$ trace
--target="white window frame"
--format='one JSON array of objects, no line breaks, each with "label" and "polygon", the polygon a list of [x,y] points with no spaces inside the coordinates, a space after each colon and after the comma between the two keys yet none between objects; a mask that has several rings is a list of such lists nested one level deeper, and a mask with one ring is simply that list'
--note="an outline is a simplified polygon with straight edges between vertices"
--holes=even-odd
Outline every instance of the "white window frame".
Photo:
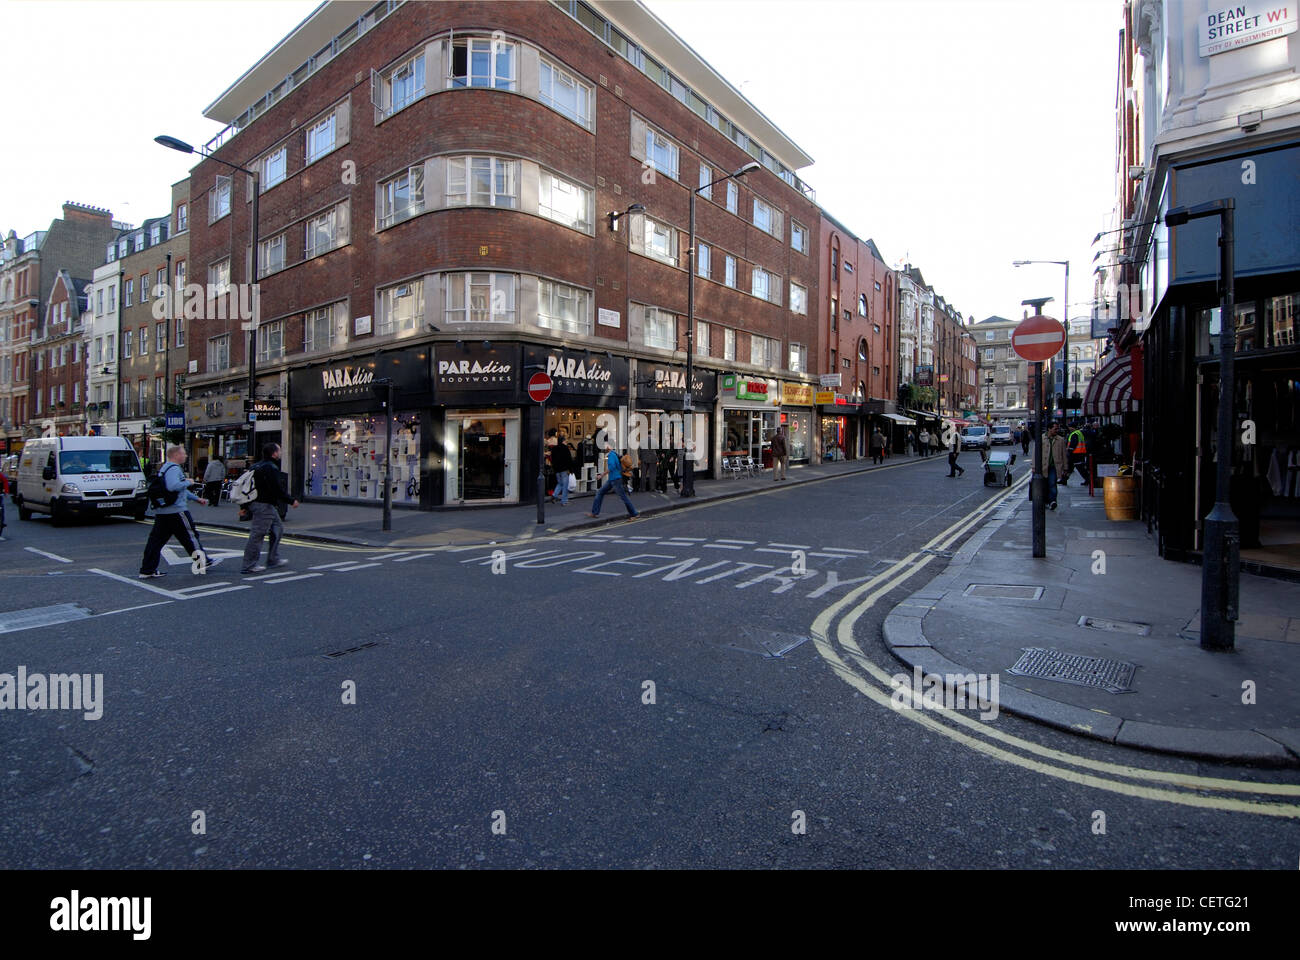
[{"label": "white window frame", "polygon": [[[590,235],[594,232],[592,192],[587,188],[542,169],[539,180],[538,211],[540,215],[563,225]],[[568,203],[556,203],[557,197],[563,198]]]},{"label": "white window frame", "polygon": [[262,193],[287,179],[287,145],[281,145],[278,149],[274,150],[263,157],[259,164],[260,179],[259,188]]},{"label": "white window frame", "polygon": [[149,327],[143,326],[138,329],[139,343],[138,356],[142,357],[148,355],[149,351],[150,337]]},{"label": "white window frame", "polygon": [[259,242],[259,253],[258,276],[265,277],[285,269],[286,263],[287,235],[284,231],[274,236]]},{"label": "white window frame", "polygon": [[[304,227],[304,243],[305,259],[312,259],[350,243],[350,209],[346,200],[314,216],[307,218]],[[313,244],[313,238],[319,228],[329,234],[329,245],[322,247]]]},{"label": "white window frame", "polygon": [[803,315],[807,316],[807,288],[791,280],[790,285],[790,309],[792,313]]},{"label": "white window frame", "polygon": [[[311,353],[327,351],[345,345],[347,341],[347,301],[340,301],[309,311],[305,314],[303,322],[303,344],[304,352]],[[318,335],[324,331],[324,338]]]},{"label": "white window frame", "polygon": [[[515,42],[494,37],[457,37],[453,42],[449,67],[448,88],[482,88],[516,90],[518,82],[518,46]],[[475,54],[487,54],[489,67],[486,74],[476,74],[474,70]],[[456,52],[459,48],[465,50],[465,73],[459,76],[454,73]],[[501,72],[499,57],[507,54],[509,74]]]},{"label": "white window frame", "polygon": [[225,257],[208,265],[208,292],[210,296],[221,295],[230,291],[230,274],[231,262],[230,257]]},{"label": "white window frame", "polygon": [[657,307],[646,306],[644,311],[643,326],[643,345],[668,350],[676,350],[677,326],[675,314]]},{"label": "white window frame", "polygon": [[771,292],[772,274],[760,267],[754,266],[751,271],[751,295],[770,302]]},{"label": "white window frame", "polygon": [[232,181],[230,177],[222,175],[217,175],[213,187],[209,193],[209,224],[214,223],[230,214],[231,208],[231,199]]},{"label": "white window frame", "polygon": [[724,349],[723,358],[729,360],[735,361],[736,357],[736,330],[732,328],[726,328],[724,331]]},{"label": "white window frame", "polygon": [[[519,278],[517,274],[479,271],[446,273],[445,322],[449,324],[486,323],[512,325],[516,323],[519,294]],[[476,292],[481,298],[486,291],[485,308],[474,307]]]},{"label": "white window frame", "polygon": [[[647,124],[646,142],[645,146],[646,162],[658,172],[675,180],[679,180],[680,149],[671,138],[651,125]],[[656,149],[662,149],[662,160],[656,156]]]},{"label": "white window frame", "polygon": [[590,336],[593,330],[590,292],[583,288],[548,280],[543,279],[539,281],[537,326],[577,335]]},{"label": "white window frame", "polygon": [[790,342],[789,347],[788,369],[792,372],[807,373],[807,345],[796,342]]},{"label": "white window frame", "polygon": [[230,334],[223,334],[215,337],[208,338],[206,356],[206,370],[210,372],[230,369]]},{"label": "white window frame", "polygon": [[641,213],[632,214],[632,227],[629,239],[631,251],[659,260],[672,266],[678,266],[678,233],[675,227],[653,219]]},{"label": "white window frame", "polygon": [[166,321],[155,323],[155,353],[164,353],[167,349],[167,340]]},{"label": "white window frame", "polygon": [[695,255],[697,276],[707,279],[710,278],[710,259],[711,251],[708,244],[697,241]]},{"label": "white window frame", "polygon": [[711,348],[711,335],[710,326],[708,322],[697,319],[695,336],[694,349],[696,354],[702,356],[709,356]]},{"label": "white window frame", "polygon": [[755,227],[772,236],[780,237],[779,217],[775,208],[758,197],[753,196],[752,222]]},{"label": "white window frame", "polygon": [[421,329],[424,321],[425,305],[424,278],[417,278],[377,290],[376,336],[394,336],[399,337],[412,335]]},{"label": "white window frame", "polygon": [[[446,173],[446,206],[487,206],[518,210],[520,191],[520,162],[515,159],[483,155],[465,155],[447,158]],[[476,179],[486,166],[489,188],[486,192],[475,189]]]},{"label": "white window frame", "polygon": [[175,232],[179,233],[188,231],[188,204],[183,203],[178,205],[176,213],[177,228]]},{"label": "white window frame", "polygon": [[284,357],[284,322],[280,320],[260,323],[257,328],[257,357],[259,363],[276,362]]},{"label": "white window frame", "polygon": [[791,218],[791,248],[806,255],[808,252],[808,236],[807,229],[803,224]]},{"label": "white window frame", "polygon": [[[592,129],[594,112],[594,88],[576,75],[548,58],[541,56],[539,70],[539,100],[548,107],[587,129]],[[572,90],[573,109],[569,109],[569,104],[555,95],[557,88],[567,97]]]},{"label": "white window frame", "polygon": [[735,289],[737,286],[737,262],[735,257],[731,255],[725,255],[724,266],[725,264],[724,281],[725,286]]},{"label": "white window frame", "polygon": [[[421,51],[393,67],[380,77],[379,102],[376,106],[380,109],[382,119],[390,116],[413,104],[429,92],[427,68],[424,51]],[[405,72],[406,76],[399,78]]]},{"label": "white window frame", "polygon": [[425,166],[421,163],[410,167],[401,173],[378,184],[378,201],[376,205],[376,229],[381,230],[422,213],[425,209]]},{"label": "white window frame", "polygon": [[726,209],[733,214],[738,215],[738,203],[739,197],[738,188],[734,181],[728,180],[726,186]]},{"label": "white window frame", "polygon": [[[304,134],[304,166],[312,164],[336,149],[338,145],[338,110],[336,108],[309,125]],[[328,145],[323,139],[328,131]]]}]

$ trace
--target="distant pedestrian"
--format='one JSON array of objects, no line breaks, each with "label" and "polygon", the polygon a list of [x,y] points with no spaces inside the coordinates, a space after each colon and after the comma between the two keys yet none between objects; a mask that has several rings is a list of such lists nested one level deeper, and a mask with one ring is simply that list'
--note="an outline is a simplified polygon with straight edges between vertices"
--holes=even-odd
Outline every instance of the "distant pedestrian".
[{"label": "distant pedestrian", "polygon": [[1027,425],[1019,431],[1019,441],[1022,447],[1022,455],[1028,456],[1031,439],[1031,434]]},{"label": "distant pedestrian", "polygon": [[220,560],[208,560],[188,508],[189,501],[207,504],[207,500],[191,493],[183,468],[187,455],[183,447],[174,445],[168,448],[165,461],[159,477],[165,491],[161,499],[154,501],[151,493],[151,505],[154,511],[154,521],[141,561],[139,579],[149,579],[165,576],[165,572],[158,570],[162,549],[173,536],[197,563],[192,572],[203,572],[218,564]]},{"label": "distant pedestrian", "polygon": [[565,440],[561,437],[556,444],[550,448],[551,463],[556,475],[556,479],[551,498],[552,502],[558,501],[560,505],[567,506],[569,491],[569,480],[574,468],[574,459],[572,451]]},{"label": "distant pedestrian", "polygon": [[870,438],[869,447],[873,464],[879,465],[883,463],[886,440],[883,434],[877,426]]},{"label": "distant pedestrian", "polygon": [[948,462],[950,470],[948,477],[959,477],[964,475],[964,469],[958,463],[961,447],[959,438],[954,435],[948,454]]},{"label": "distant pedestrian", "polygon": [[931,439],[928,429],[923,427],[919,436],[919,452],[922,457],[928,457]]},{"label": "distant pedestrian", "polygon": [[590,516],[598,519],[604,496],[610,492],[617,492],[627,508],[628,515],[635,518],[638,514],[629,496],[623,481],[624,476],[620,456],[607,440],[605,447],[606,473],[605,481],[597,493]]},{"label": "distant pedestrian", "polygon": [[212,507],[219,507],[222,484],[226,476],[226,467],[219,457],[213,457],[206,467],[203,474],[204,496]]},{"label": "distant pedestrian", "polygon": [[638,471],[637,490],[644,492],[652,492],[657,479],[658,465],[658,451],[647,442],[641,445],[637,452]]},{"label": "distant pedestrian", "polygon": [[773,459],[773,482],[785,480],[787,467],[788,453],[788,447],[785,432],[785,426],[780,426],[771,441],[771,448]]},{"label": "distant pedestrian", "polygon": [[908,453],[914,455],[917,451],[917,439],[915,431],[908,429],[906,437],[906,448]]},{"label": "distant pedestrian", "polygon": [[[249,537],[244,550],[241,573],[247,575],[259,573],[271,567],[286,566],[289,561],[278,557],[278,547],[283,534],[283,523],[279,508],[286,503],[297,509],[299,503],[288,494],[282,484],[280,471],[281,449],[279,443],[269,442],[262,447],[262,460],[252,466],[257,497],[247,504],[251,522]],[[259,564],[262,541],[268,539],[267,564]]]}]

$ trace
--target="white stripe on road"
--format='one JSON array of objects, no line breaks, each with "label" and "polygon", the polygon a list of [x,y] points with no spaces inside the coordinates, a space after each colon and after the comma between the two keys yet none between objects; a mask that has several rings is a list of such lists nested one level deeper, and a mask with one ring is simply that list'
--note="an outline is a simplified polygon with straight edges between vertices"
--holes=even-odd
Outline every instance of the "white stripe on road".
[{"label": "white stripe on road", "polygon": [[278,584],[280,583],[289,582],[323,576],[321,573],[307,573],[288,576],[281,576],[274,579],[267,580],[264,582]]},{"label": "white stripe on road", "polygon": [[789,549],[764,548],[756,548],[754,552],[762,552],[779,554],[785,556],[789,556],[793,550]]},{"label": "white stripe on road", "polygon": [[812,545],[803,545],[783,543],[773,542],[769,542],[769,546],[774,547],[781,547],[789,549],[794,549],[807,550],[812,549]]},{"label": "white stripe on road", "polygon": [[180,598],[187,600],[197,599],[210,596],[247,589],[251,589],[253,585],[238,585],[236,586],[228,586],[220,589],[216,589],[201,593],[188,594]]},{"label": "white stripe on road", "polygon": [[756,541],[735,539],[719,538],[715,541],[718,543],[723,543],[747,545],[752,545],[756,544]]},{"label": "white stripe on road", "polygon": [[31,552],[62,563],[73,563],[73,560],[28,546],[24,548],[26,551]]},{"label": "white stripe on road", "polygon": [[177,594],[186,595],[220,587],[230,586],[230,582],[207,583],[203,583],[198,585],[177,589],[173,592]]},{"label": "white stripe on road", "polygon": [[352,572],[358,570],[381,566],[381,563],[361,563],[348,566],[339,566],[335,568],[334,572]]},{"label": "white stripe on road", "polygon": [[307,569],[311,570],[322,570],[348,566],[356,562],[354,561],[344,561],[327,564],[311,566]]},{"label": "white stripe on road", "polygon": [[820,549],[830,552],[847,553],[866,555],[871,551],[848,548],[830,547],[824,547]]},{"label": "white stripe on road", "polygon": [[737,550],[741,550],[741,546],[736,546],[725,544],[718,544],[711,543],[703,545],[703,548]]},{"label": "white stripe on road", "polygon": [[378,555],[366,558],[368,560],[374,561],[379,560],[395,560],[400,557],[406,557],[409,551],[399,553]]},{"label": "white stripe on road", "polygon": [[437,555],[432,553],[418,553],[412,555],[403,557],[392,562],[407,562]]},{"label": "white stripe on road", "polygon": [[97,568],[91,568],[90,572],[98,574],[166,597],[170,599],[184,599],[174,592],[152,585],[148,582],[137,579],[132,579]]}]

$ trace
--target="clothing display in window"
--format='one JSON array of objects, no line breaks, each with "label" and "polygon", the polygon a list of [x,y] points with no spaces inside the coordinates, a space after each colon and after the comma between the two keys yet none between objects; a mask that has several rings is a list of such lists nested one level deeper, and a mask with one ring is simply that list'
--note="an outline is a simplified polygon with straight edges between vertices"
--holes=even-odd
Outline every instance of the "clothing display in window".
[{"label": "clothing display in window", "polygon": [[[306,488],[308,496],[345,499],[382,500],[385,465],[386,420],[380,416],[309,422]],[[394,418],[392,441],[393,464],[391,497],[394,503],[418,503],[420,453],[418,419],[416,415],[399,414]]]}]

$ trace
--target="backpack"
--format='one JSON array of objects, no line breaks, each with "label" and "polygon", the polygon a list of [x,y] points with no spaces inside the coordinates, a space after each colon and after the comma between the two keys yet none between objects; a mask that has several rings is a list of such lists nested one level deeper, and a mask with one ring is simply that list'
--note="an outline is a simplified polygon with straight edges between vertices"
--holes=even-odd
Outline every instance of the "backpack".
[{"label": "backpack", "polygon": [[152,476],[148,484],[147,497],[149,503],[155,510],[161,508],[175,505],[181,491],[174,491],[167,488],[164,478],[167,470],[174,464],[169,463],[158,472]]},{"label": "backpack", "polygon": [[630,454],[626,453],[619,457],[620,467],[624,474],[628,474],[635,470],[636,464]]},{"label": "backpack", "polygon": [[231,485],[229,496],[231,502],[241,505],[256,501],[258,496],[255,481],[254,470],[248,468]]}]

